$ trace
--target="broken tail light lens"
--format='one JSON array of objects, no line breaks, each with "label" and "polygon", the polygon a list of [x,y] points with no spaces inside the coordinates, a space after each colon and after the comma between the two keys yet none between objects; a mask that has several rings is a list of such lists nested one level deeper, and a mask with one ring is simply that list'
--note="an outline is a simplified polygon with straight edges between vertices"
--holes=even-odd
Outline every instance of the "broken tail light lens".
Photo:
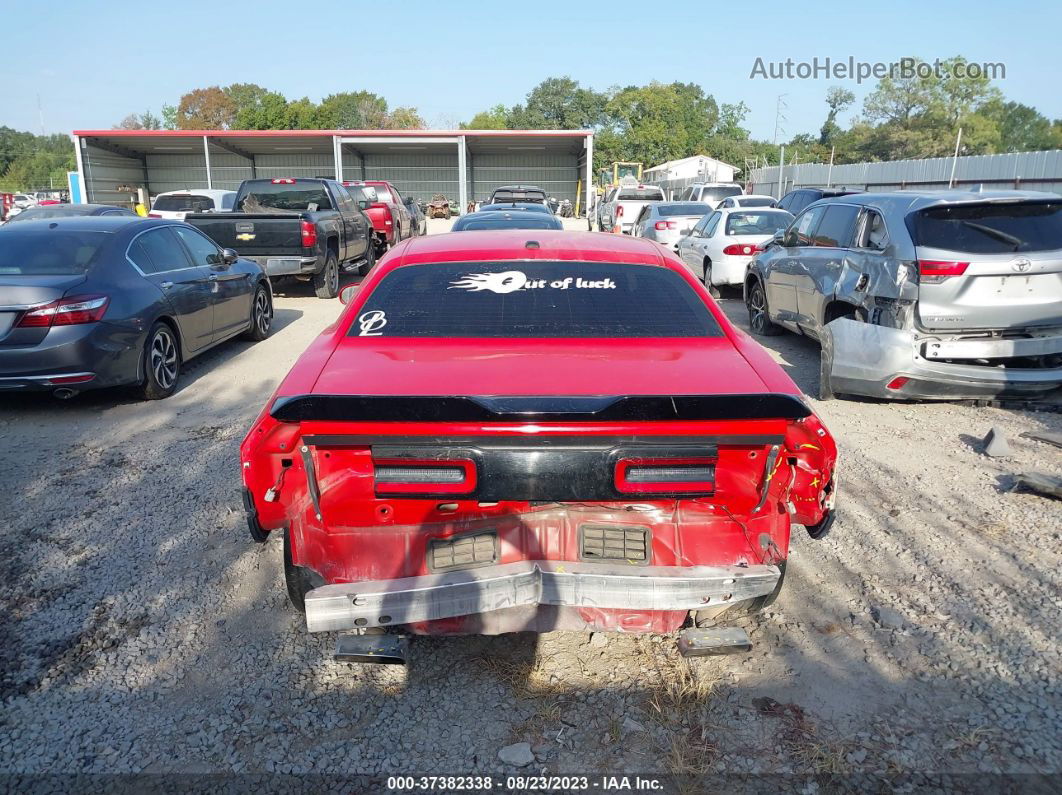
[{"label": "broken tail light lens", "polygon": [[109,303],[109,297],[101,295],[82,295],[62,299],[27,311],[18,322],[17,328],[49,328],[55,326],[76,325],[97,322],[103,318]]},{"label": "broken tail light lens", "polygon": [[627,458],[618,460],[615,467],[615,484],[618,492],[633,494],[710,494],[714,493],[715,470],[717,459],[709,457],[689,458]]},{"label": "broken tail light lens", "polygon": [[477,478],[475,462],[469,459],[436,459],[422,460],[400,459],[376,459],[374,463],[374,486],[377,496],[416,496],[469,494],[475,491]]},{"label": "broken tail light lens", "polygon": [[953,276],[963,275],[970,264],[966,262],[929,260],[919,260],[918,264],[920,280],[923,283],[932,284],[939,283]]}]

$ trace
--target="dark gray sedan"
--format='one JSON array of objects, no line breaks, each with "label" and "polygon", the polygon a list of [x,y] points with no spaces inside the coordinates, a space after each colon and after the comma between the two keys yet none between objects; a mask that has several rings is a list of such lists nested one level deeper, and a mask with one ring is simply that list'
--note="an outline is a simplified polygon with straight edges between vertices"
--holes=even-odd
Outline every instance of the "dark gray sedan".
[{"label": "dark gray sedan", "polygon": [[139,217],[129,209],[110,205],[88,204],[56,204],[54,205],[40,205],[27,208],[18,214],[9,219],[7,223],[22,223],[37,220],[68,218],[83,216],[110,216]]},{"label": "dark gray sedan", "polygon": [[237,335],[256,341],[268,337],[273,315],[270,281],[258,265],[220,247],[196,229],[184,223],[135,217],[79,217],[14,224],[0,229],[0,392],[44,390],[64,398],[86,389],[133,384],[144,399],[166,398],[176,390],[181,363]]}]

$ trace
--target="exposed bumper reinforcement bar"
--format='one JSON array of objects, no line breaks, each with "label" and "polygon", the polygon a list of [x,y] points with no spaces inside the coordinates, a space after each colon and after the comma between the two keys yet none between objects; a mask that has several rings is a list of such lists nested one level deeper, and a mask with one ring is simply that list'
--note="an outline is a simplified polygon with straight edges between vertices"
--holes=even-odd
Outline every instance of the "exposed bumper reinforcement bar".
[{"label": "exposed bumper reinforcement bar", "polygon": [[324,586],[311,590],[305,598],[307,629],[312,632],[395,625],[481,613],[518,606],[543,605],[648,611],[691,610],[719,604],[728,604],[772,593],[780,575],[778,567],[769,565],[668,567],[662,566],[631,566],[552,561],[526,561],[432,575]]}]

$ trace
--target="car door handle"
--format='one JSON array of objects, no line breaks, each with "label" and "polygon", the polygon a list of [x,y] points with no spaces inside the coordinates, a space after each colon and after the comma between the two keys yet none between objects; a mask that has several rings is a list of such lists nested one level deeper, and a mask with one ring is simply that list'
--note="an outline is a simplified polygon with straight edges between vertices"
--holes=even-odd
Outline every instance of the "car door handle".
[{"label": "car door handle", "polygon": [[218,275],[216,274],[210,274],[209,276],[209,280],[212,281],[217,281],[218,279]]},{"label": "car door handle", "polygon": [[169,289],[173,287],[174,283],[170,281],[162,281],[159,286],[163,289]]}]

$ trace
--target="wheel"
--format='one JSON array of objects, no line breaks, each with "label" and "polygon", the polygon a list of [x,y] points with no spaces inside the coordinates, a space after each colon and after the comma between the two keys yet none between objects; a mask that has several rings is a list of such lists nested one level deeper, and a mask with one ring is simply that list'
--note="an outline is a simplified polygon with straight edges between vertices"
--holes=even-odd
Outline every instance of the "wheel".
[{"label": "wheel", "polygon": [[720,291],[712,284],[712,266],[710,258],[705,258],[704,263],[704,274],[703,281],[710,294],[713,298],[720,298]]},{"label": "wheel", "polygon": [[749,322],[753,333],[762,336],[774,336],[782,333],[782,328],[770,320],[766,297],[761,283],[757,279],[749,291],[746,303],[749,315]]},{"label": "wheel", "polygon": [[293,563],[289,528],[284,531],[283,540],[284,572],[285,584],[289,600],[294,608],[301,613],[305,613],[305,598],[308,592],[325,584],[324,579],[314,571],[306,567],[298,566]]},{"label": "wheel", "polygon": [[360,264],[358,268],[358,274],[362,276],[367,276],[375,265],[377,257],[377,249],[375,243],[370,240],[365,256]]},{"label": "wheel", "polygon": [[314,288],[317,297],[323,299],[335,298],[339,291],[339,267],[336,253],[329,251],[324,268],[313,277]]},{"label": "wheel", "polygon": [[451,217],[451,213],[449,209],[447,209],[445,213],[445,219],[449,220]]},{"label": "wheel", "polygon": [[273,315],[273,311],[270,293],[267,287],[263,284],[259,284],[255,291],[252,303],[250,319],[250,327],[243,333],[243,338],[255,342],[264,340],[269,336]]},{"label": "wheel", "polygon": [[140,397],[147,400],[163,399],[172,395],[176,388],[181,364],[180,352],[175,333],[171,326],[162,322],[156,322],[150,330],[145,342],[144,359],[144,378],[139,388]]},{"label": "wheel", "polygon": [[832,385],[831,377],[833,361],[833,346],[832,333],[829,328],[825,328],[822,336],[820,352],[820,374],[819,399],[825,401],[835,399],[835,394]]}]

